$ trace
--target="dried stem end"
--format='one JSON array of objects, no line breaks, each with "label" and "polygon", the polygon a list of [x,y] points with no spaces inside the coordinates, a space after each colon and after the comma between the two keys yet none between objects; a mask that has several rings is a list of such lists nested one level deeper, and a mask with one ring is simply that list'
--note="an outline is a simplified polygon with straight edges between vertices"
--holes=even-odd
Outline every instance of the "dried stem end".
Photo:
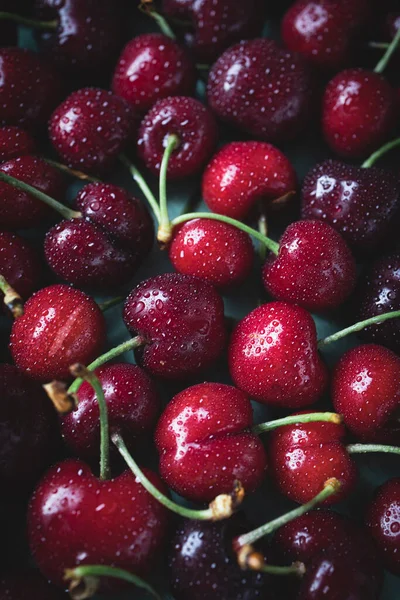
[{"label": "dried stem end", "polygon": [[55,408],[60,415],[64,415],[68,414],[72,412],[76,409],[78,402],[75,394],[68,393],[67,386],[65,383],[56,380],[42,386],[43,387],[53,404]]},{"label": "dried stem end", "polygon": [[280,566],[270,565],[265,562],[264,556],[260,553],[255,551],[252,545],[248,544],[244,544],[237,552],[237,558],[240,568],[244,570],[252,570],[272,575],[290,576],[294,575],[298,577],[302,577],[305,574],[306,570],[304,563],[297,561],[288,566]]},{"label": "dried stem end", "polygon": [[98,590],[100,583],[98,577],[85,576],[83,577],[76,574],[74,569],[67,569],[65,572],[64,578],[68,583],[68,591],[72,600],[85,600],[92,597]]},{"label": "dried stem end", "polygon": [[339,480],[335,478],[330,478],[324,482],[324,489],[326,489],[328,487],[332,488],[334,492],[335,493],[339,492],[340,488],[341,488],[341,484]]},{"label": "dried stem end", "polygon": [[23,305],[23,301],[21,297],[15,289],[10,286],[3,276],[0,275],[0,290],[4,293],[4,298],[3,300],[4,304],[9,310],[14,318],[15,319],[23,315],[24,310]]},{"label": "dried stem end", "polygon": [[243,487],[239,481],[235,481],[233,491],[229,494],[222,494],[218,496],[210,503],[209,507],[212,513],[212,520],[215,521],[222,520],[230,517],[237,509],[243,501],[245,492]]}]

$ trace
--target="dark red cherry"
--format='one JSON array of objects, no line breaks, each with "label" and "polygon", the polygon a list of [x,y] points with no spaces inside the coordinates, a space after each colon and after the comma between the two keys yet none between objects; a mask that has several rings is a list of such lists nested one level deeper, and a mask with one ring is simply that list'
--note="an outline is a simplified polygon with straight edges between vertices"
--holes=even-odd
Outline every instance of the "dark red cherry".
[{"label": "dark red cherry", "polygon": [[315,323],[310,314],[301,307],[283,302],[272,302],[256,308],[238,324],[232,335],[228,352],[230,374],[236,386],[260,402],[269,405],[285,408],[297,408],[307,406],[317,401],[324,391],[327,381],[327,370],[318,353]]},{"label": "dark red cherry", "polygon": [[150,110],[157,101],[165,97],[179,95],[190,95],[194,93],[196,77],[194,66],[184,50],[173,39],[161,34],[151,33],[141,35],[131,40],[125,47],[117,63],[113,77],[112,88],[113,92],[127,101],[140,113],[144,113]]},{"label": "dark red cherry", "polygon": [[32,154],[35,150],[36,145],[34,139],[28,132],[21,128],[16,126],[7,126],[5,127],[0,127],[0,162],[8,161],[14,158],[28,154]]},{"label": "dark red cherry", "polygon": [[208,165],[203,175],[202,186],[203,199],[212,211],[237,219],[245,218],[258,201],[268,206],[274,205],[274,201],[288,194],[295,192],[297,187],[297,179],[296,174],[290,162],[282,152],[270,144],[264,142],[250,141],[243,142],[233,142],[226,145],[216,153]]},{"label": "dark red cherry", "polygon": [[[29,194],[1,181],[0,186],[0,192],[2,200],[0,204],[0,220],[2,228],[11,229],[20,229],[37,227],[49,221],[55,213],[45,204]],[[66,186],[63,175],[53,167],[39,158],[27,155],[12,159],[0,165],[0,170],[6,174],[27,183],[59,201],[63,201],[66,190]]]},{"label": "dark red cherry", "polygon": [[311,106],[313,84],[308,68],[297,55],[281,48],[273,41],[266,38],[242,42],[226,50],[213,66],[210,72],[207,90],[208,101],[212,110],[223,120],[256,137],[272,142],[280,142],[293,138],[305,127]]},{"label": "dark red cherry", "polygon": [[197,60],[208,63],[214,60],[227,48],[238,41],[258,35],[262,29],[265,12],[265,6],[261,0],[250,0],[245,4],[232,0],[163,0],[162,7],[166,16],[176,18],[189,23],[189,27],[184,29],[184,41],[194,54]]},{"label": "dark red cherry", "polygon": [[218,133],[216,124],[212,112],[196,99],[182,96],[167,97],[157,102],[143,120],[140,127],[137,147],[138,153],[149,170],[158,176],[168,136],[175,133],[179,139],[179,144],[172,154],[168,164],[167,179],[181,179],[195,174],[200,171],[209,158],[216,145]]},{"label": "dark red cherry", "polygon": [[69,366],[77,362],[88,364],[99,354],[104,343],[105,333],[105,324],[103,315],[94,300],[79,290],[63,285],[52,285],[35,293],[25,304],[23,315],[14,321],[11,334],[10,345],[13,358],[17,366],[24,372],[41,381],[48,381],[54,379],[65,379],[70,377]]},{"label": "dark red cherry", "polygon": [[380,551],[385,567],[397,575],[400,575],[400,478],[394,478],[385,482],[381,487],[376,490],[375,495],[368,508],[367,515],[367,525]]},{"label": "dark red cherry", "polygon": [[221,494],[229,494],[234,488],[235,479],[240,481],[247,493],[256,489],[264,478],[267,462],[263,445],[257,436],[250,432],[253,422],[251,403],[245,394],[231,386],[215,383],[203,383],[188,388],[175,396],[163,412],[158,423],[155,435],[155,441],[160,457],[159,469],[162,479],[178,494],[197,502],[209,502]]},{"label": "dark red cherry", "polygon": [[321,311],[331,309],[341,305],[351,293],[355,285],[356,279],[356,265],[350,250],[342,237],[332,227],[320,221],[297,221],[288,226],[280,240],[278,255],[270,255],[265,264],[262,271],[263,282],[267,291],[276,299],[295,303],[311,311]]},{"label": "dark red cherry", "polygon": [[299,424],[283,426],[272,432],[269,440],[268,455],[271,461],[271,474],[280,491],[287,497],[294,501],[302,504],[308,502],[322,490],[326,481],[332,477],[337,478],[342,485],[339,491],[324,501],[325,505],[336,502],[347,496],[354,486],[356,481],[357,473],[355,465],[344,445],[345,428],[341,424],[321,422]]},{"label": "dark red cherry", "polygon": [[[125,439],[131,439],[145,433],[151,432],[160,410],[160,401],[156,388],[145,372],[135,365],[122,363],[104,366],[95,371],[103,388],[107,405],[110,428],[119,430]],[[84,382],[77,391],[78,405],[77,409],[61,419],[61,431],[64,439],[70,448],[79,456],[85,458],[98,457],[100,445],[100,433],[99,410],[96,395],[93,389],[88,383]]]},{"label": "dark red cherry", "polygon": [[352,248],[359,253],[371,252],[390,235],[394,217],[400,208],[400,185],[398,180],[392,173],[374,167],[368,168],[361,168],[332,160],[328,160],[317,165],[310,170],[305,179],[302,190],[302,218],[325,221],[340,233]]},{"label": "dark red cherry", "polygon": [[136,133],[137,120],[133,110],[126,101],[108,91],[98,88],[84,88],[74,92],[58,106],[52,115],[49,124],[49,134],[51,142],[58,153],[69,166],[78,168],[86,172],[98,172],[106,170],[114,163],[118,156]]},{"label": "dark red cherry", "polygon": [[224,308],[222,299],[210,283],[194,277],[179,274],[169,273],[150,278],[134,288],[126,300],[123,319],[130,332],[143,338],[143,346],[137,350],[137,357],[141,365],[155,375],[174,379],[191,376],[214,364],[221,354],[225,344]]},{"label": "dark red cherry", "polygon": [[399,440],[400,430],[400,424],[398,418],[400,414],[400,357],[384,347],[372,344],[359,346],[348,351],[344,354],[335,368],[332,384],[332,400],[336,411],[342,415],[349,430],[362,440],[395,444]]},{"label": "dark red cherry", "polygon": [[349,69],[339,73],[328,83],[323,100],[322,125],[325,139],[332,151],[341,156],[349,158],[358,158],[366,156],[378,148],[391,133],[396,123],[397,111],[397,101],[395,91],[381,74],[361,69]]},{"label": "dark red cherry", "polygon": [[42,271],[42,265],[34,249],[24,240],[18,236],[8,232],[0,231],[0,273],[6,280],[20,295],[25,301],[39,287]]},{"label": "dark red cherry", "polygon": [[38,572],[31,570],[24,570],[22,569],[9,572],[0,576],[0,596],[1,600],[21,600],[21,598],[28,597],[32,600],[67,600],[68,595],[59,589],[47,582]]},{"label": "dark red cherry", "polygon": [[[169,522],[169,512],[150,495],[129,470],[112,479],[103,481],[95,477],[84,462],[76,460],[66,460],[51,468],[38,485],[32,497],[28,511],[28,530],[31,550],[36,563],[43,574],[55,584],[65,588],[64,569],[86,564],[94,565],[99,564],[122,568],[140,575],[150,570],[164,544]],[[145,475],[164,492],[164,487],[156,474],[146,470]],[[114,584],[116,580],[108,580],[110,588]]]}]

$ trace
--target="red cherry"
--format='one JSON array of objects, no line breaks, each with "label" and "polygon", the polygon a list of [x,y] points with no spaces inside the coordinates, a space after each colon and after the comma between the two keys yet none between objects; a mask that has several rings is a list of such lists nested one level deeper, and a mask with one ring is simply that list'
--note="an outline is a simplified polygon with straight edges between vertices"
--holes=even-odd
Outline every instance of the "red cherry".
[{"label": "red cherry", "polygon": [[0,127],[0,162],[8,161],[14,158],[28,154],[32,154],[35,150],[35,142],[32,136],[22,128],[14,126],[7,127]]},{"label": "red cherry", "polygon": [[210,107],[222,120],[264,140],[272,142],[280,142],[293,138],[305,127],[310,110],[312,95],[312,81],[307,67],[298,56],[280,47],[273,41],[266,38],[242,42],[230,48],[222,54],[211,69],[208,82],[207,94]]},{"label": "red cherry", "polygon": [[161,416],[156,429],[155,440],[160,456],[160,474],[164,481],[176,492],[185,497],[198,502],[209,502],[220,494],[229,493],[233,490],[235,480],[240,481],[247,493],[257,488],[264,477],[266,468],[266,458],[263,446],[258,437],[249,431],[253,423],[252,408],[248,397],[242,392],[230,386],[214,383],[204,383],[187,388],[174,397]]},{"label": "red cherry", "polygon": [[400,539],[400,478],[394,478],[384,483],[381,487],[376,490],[375,495],[369,506],[367,513],[367,525],[381,553],[385,567],[397,575],[400,575],[400,555],[399,551]]},{"label": "red cherry", "polygon": [[53,285],[36,292],[25,304],[23,316],[19,317],[13,324],[10,341],[11,352],[16,365],[24,372],[41,381],[69,378],[69,366],[78,362],[85,364],[90,363],[99,353],[104,342],[105,332],[104,317],[94,300],[79,290],[63,285]]},{"label": "red cherry", "polygon": [[203,198],[209,208],[213,211],[237,219],[242,219],[246,217],[256,202],[261,201],[273,205],[275,200],[297,190],[297,180],[295,172],[290,162],[282,152],[273,146],[264,142],[248,141],[246,142],[233,142],[226,145],[216,153],[208,165],[203,176],[202,186]]},{"label": "red cherry", "polygon": [[112,89],[115,94],[123,98],[133,106],[141,113],[148,112],[158,100],[170,96],[192,95],[194,93],[196,77],[194,66],[190,59],[182,48],[173,39],[161,34],[150,33],[141,35],[131,40],[125,47],[116,66],[112,83]]},{"label": "red cherry", "polygon": [[84,88],[74,92],[58,106],[51,117],[49,124],[49,135],[52,143],[61,157],[69,166],[80,168],[86,172],[98,172],[108,169],[135,134],[136,128],[136,117],[127,102],[108,91],[98,88]]},{"label": "red cherry", "polygon": [[223,301],[212,285],[198,278],[173,273],[169,273],[150,278],[134,288],[126,300],[123,317],[126,325],[133,335],[139,335],[143,340],[143,345],[137,350],[137,357],[141,365],[155,375],[174,379],[191,376],[214,364],[221,354],[225,344],[225,330]]},{"label": "red cherry", "polygon": [[11,572],[0,576],[0,596],[1,600],[20,600],[24,597],[28,597],[32,600],[67,600],[68,596],[57,588],[48,583],[40,574],[35,571],[25,570],[20,570]]},{"label": "red cherry", "polygon": [[288,408],[305,407],[317,401],[324,391],[327,381],[327,370],[318,353],[315,323],[310,314],[300,307],[282,302],[274,302],[257,307],[238,324],[232,335],[228,352],[230,373],[235,385],[260,402],[265,404]]},{"label": "red cherry", "polygon": [[140,127],[137,150],[139,155],[149,170],[157,176],[159,173],[162,159],[164,154],[166,141],[169,136],[173,134],[179,138],[178,145],[171,156],[168,165],[167,175],[168,179],[181,179],[199,172],[210,156],[217,142],[217,127],[212,114],[203,104],[192,98],[181,96],[167,97],[157,102],[143,120]]},{"label": "red cherry", "polygon": [[23,299],[27,299],[38,288],[42,273],[42,266],[40,261],[33,248],[21,238],[11,233],[0,231],[0,273],[6,280],[10,286],[14,288]]},{"label": "red cherry", "polygon": [[341,484],[340,490],[324,501],[325,505],[336,502],[347,496],[356,483],[357,471],[354,463],[343,444],[345,430],[343,426],[335,423],[315,422],[281,427],[271,432],[268,455],[271,461],[271,474],[280,491],[290,499],[303,504],[309,501],[324,487],[324,483],[331,477],[337,478]]},{"label": "red cherry", "polygon": [[[31,552],[42,573],[58,586],[65,587],[64,574],[65,569],[86,564],[98,564],[118,567],[140,574],[150,570],[164,543],[169,519],[168,511],[144,489],[139,481],[128,471],[113,479],[102,481],[96,478],[84,462],[76,460],[67,460],[53,467],[43,478],[33,494],[28,511],[28,529]],[[164,489],[158,477],[146,469],[146,475],[159,489]],[[110,588],[115,581],[109,580]]]}]

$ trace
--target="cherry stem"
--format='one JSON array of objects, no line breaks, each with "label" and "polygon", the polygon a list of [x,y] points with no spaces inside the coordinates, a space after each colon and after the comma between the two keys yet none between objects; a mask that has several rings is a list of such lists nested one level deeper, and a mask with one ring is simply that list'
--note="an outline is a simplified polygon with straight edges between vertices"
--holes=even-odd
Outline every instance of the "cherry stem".
[{"label": "cherry stem", "polygon": [[400,317],[400,310],[398,311],[393,311],[380,315],[366,319],[333,334],[323,339],[318,341],[318,347],[321,348],[333,342],[335,342],[343,338],[352,333],[358,332],[367,327],[371,325],[377,325],[391,319]]},{"label": "cherry stem", "polygon": [[43,160],[50,165],[59,170],[67,174],[80,180],[95,183],[102,183],[102,180],[96,177],[87,174],[81,171],[71,168],[66,165],[50,159],[44,158]]},{"label": "cherry stem", "polygon": [[157,592],[146,582],[136,575],[125,570],[115,567],[100,565],[84,565],[73,568],[75,569],[65,569],[64,579],[69,583],[69,590],[71,597],[75,600],[83,600],[92,596],[97,590],[99,586],[98,577],[104,577],[115,578],[125,581],[145,590],[155,598],[161,600]]},{"label": "cherry stem", "polygon": [[289,566],[278,566],[266,564],[261,566],[257,570],[264,573],[272,575],[284,576],[291,575],[300,576],[304,575],[306,569],[304,563],[296,562]]},{"label": "cherry stem", "polygon": [[24,17],[16,14],[3,11],[0,11],[0,20],[7,20],[15,22],[15,23],[41,30],[56,30],[59,24],[59,20],[42,21]]},{"label": "cherry stem", "polygon": [[375,73],[382,73],[386,67],[391,57],[397,48],[400,41],[400,29],[399,29],[391,42],[385,52],[383,56],[380,60],[376,66],[374,70]]},{"label": "cherry stem", "polygon": [[[122,354],[127,351],[137,348],[145,343],[145,341],[141,336],[136,336],[113,348],[100,356],[87,366],[88,370],[92,371],[106,363],[116,357]],[[68,394],[72,394],[76,393],[79,389],[83,381],[79,376],[70,386],[68,390]]]},{"label": "cherry stem", "polygon": [[105,398],[102,386],[97,376],[87,368],[78,363],[71,366],[70,371],[73,376],[78,377],[87,382],[93,389],[95,393],[99,408],[100,418],[100,480],[108,480],[110,476],[110,461],[109,438],[109,428],[107,404]]},{"label": "cherry stem", "polygon": [[346,447],[348,454],[369,453],[379,453],[400,454],[400,447],[390,445],[374,444],[351,444]]},{"label": "cherry stem", "polygon": [[389,151],[394,148],[400,145],[400,138],[397,138],[385,144],[380,148],[376,151],[367,159],[364,162],[361,166],[363,168],[369,168],[374,165],[377,161],[379,159]]},{"label": "cherry stem", "polygon": [[255,550],[251,544],[246,544],[237,549],[237,561],[242,570],[248,570],[248,569],[273,575],[285,576],[290,575],[303,576],[306,570],[304,563],[298,561],[294,562],[289,566],[280,566],[270,565],[266,563],[263,555]]},{"label": "cherry stem", "polygon": [[178,136],[174,134],[170,134],[167,139],[167,140],[160,168],[159,183],[159,195],[160,217],[157,238],[160,242],[169,241],[171,237],[171,224],[168,213],[167,190],[167,178],[168,164],[172,154],[179,144],[179,140]]},{"label": "cherry stem", "polygon": [[177,514],[183,517],[196,520],[210,520],[214,521],[229,518],[243,498],[244,492],[240,485],[236,486],[232,494],[223,494],[219,496],[211,503],[207,509],[201,510],[187,508],[179,505],[163,494],[144,474],[129,452],[121,435],[115,431],[110,437],[130,469],[146,490],[159,502],[168,509]]},{"label": "cherry stem", "polygon": [[368,43],[368,45],[369,47],[377,49],[382,49],[387,50],[385,49],[389,48],[390,44],[386,42],[378,42],[372,41]]},{"label": "cherry stem", "polygon": [[[268,225],[267,216],[264,210],[262,210],[258,220],[258,232],[265,237],[267,237],[268,229]],[[259,246],[258,251],[259,257],[262,264],[265,262],[266,256],[266,246],[262,242]]]},{"label": "cherry stem", "polygon": [[0,290],[4,295],[3,301],[5,306],[9,309],[15,319],[23,315],[24,310],[22,298],[14,288],[12,288],[5,278],[0,274]]},{"label": "cherry stem", "polygon": [[75,211],[65,206],[56,200],[41,191],[22,181],[6,174],[0,171],[0,180],[13,186],[14,187],[32,195],[52,208],[64,218],[67,219],[79,218],[82,216],[80,212]]},{"label": "cherry stem", "polygon": [[307,414],[293,415],[256,425],[252,428],[252,432],[256,435],[271,431],[277,428],[288,425],[305,423],[316,422],[328,422],[338,424],[342,423],[343,419],[342,416],[336,413],[328,412],[316,412]]},{"label": "cherry stem", "polygon": [[99,307],[102,312],[105,312],[111,308],[125,301],[125,297],[121,296],[113,298],[112,298],[103,302],[99,303]]},{"label": "cherry stem", "polygon": [[153,5],[153,0],[142,0],[139,7],[142,12],[154,19],[157,23],[162,33],[168,37],[174,40],[177,38],[165,18],[156,11]]},{"label": "cherry stem", "polygon": [[120,160],[128,169],[133,179],[141,190],[149,204],[158,222],[160,222],[160,209],[157,201],[154,195],[150,189],[143,176],[140,172],[131,162],[125,155],[120,155]]},{"label": "cherry stem", "polygon": [[241,535],[235,539],[234,544],[237,549],[245,545],[251,545],[266,535],[270,534],[287,523],[304,514],[334,494],[337,493],[341,486],[340,482],[336,478],[331,478],[326,481],[323,488],[313,499],[297,508],[277,518],[272,521],[261,526],[250,532]]},{"label": "cherry stem", "polygon": [[197,213],[189,213],[185,215],[180,215],[171,221],[171,225],[172,229],[179,224],[198,218],[210,219],[220,221],[231,225],[247,233],[264,244],[268,250],[270,250],[273,254],[278,255],[279,249],[279,244],[252,228],[243,223],[242,222],[220,214],[203,212]]}]

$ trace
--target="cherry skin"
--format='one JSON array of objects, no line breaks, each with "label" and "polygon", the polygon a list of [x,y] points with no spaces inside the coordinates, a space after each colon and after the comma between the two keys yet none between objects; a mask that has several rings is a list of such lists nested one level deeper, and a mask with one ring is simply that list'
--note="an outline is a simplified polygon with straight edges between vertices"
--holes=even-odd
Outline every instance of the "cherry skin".
[{"label": "cherry skin", "polygon": [[67,600],[68,595],[56,587],[50,584],[36,571],[24,570],[20,570],[11,572],[0,576],[0,598],[3,600],[20,600],[24,597],[28,597],[32,600]]},{"label": "cherry skin", "polygon": [[250,274],[254,259],[254,250],[250,237],[242,231],[226,223],[202,218],[198,218],[185,223],[174,232],[174,236],[169,247],[169,257],[173,266],[179,273],[198,277],[212,283],[218,288],[225,289],[238,284],[245,280]]},{"label": "cherry skin", "polygon": [[345,428],[339,424],[323,422],[314,422],[301,424],[283,426],[271,433],[268,449],[268,455],[271,462],[271,474],[281,493],[293,501],[303,504],[309,501],[322,490],[326,481],[333,476],[341,482],[340,490],[325,500],[323,504],[329,504],[337,502],[346,497],[354,487],[357,476],[357,471],[354,463],[344,445]]},{"label": "cherry skin", "polygon": [[16,126],[7,126],[5,127],[0,127],[0,162],[4,162],[20,156],[34,153],[36,144],[32,136],[28,132],[21,128]]},{"label": "cherry skin", "polygon": [[400,206],[400,185],[397,178],[392,173],[374,167],[368,168],[361,168],[332,160],[328,160],[318,164],[310,170],[304,181],[302,191],[302,219],[317,219],[326,222],[339,232],[353,249],[359,254],[370,253],[390,235],[394,218]]},{"label": "cherry skin", "polygon": [[175,96],[162,99],[156,103],[143,120],[140,127],[137,148],[138,154],[152,173],[158,176],[168,134],[176,134],[179,139],[179,145],[172,154],[168,164],[167,176],[169,180],[186,178],[199,172],[210,157],[216,145],[218,133],[216,124],[212,112],[196,99],[183,96]]},{"label": "cherry skin", "polygon": [[11,333],[10,344],[11,353],[16,364],[23,372],[41,381],[70,378],[69,366],[77,362],[88,364],[98,356],[105,340],[105,324],[103,315],[94,300],[79,290],[59,284],[44,288],[34,294],[25,305],[23,315],[14,321]]},{"label": "cherry skin", "polygon": [[161,34],[152,33],[138,36],[131,40],[125,47],[115,68],[112,83],[112,92],[128,101],[139,113],[147,113],[159,99],[170,96],[192,95],[195,89],[196,75],[193,63],[182,48],[173,39]]},{"label": "cherry skin", "polygon": [[382,75],[370,71],[359,69],[349,69],[339,73],[328,83],[323,99],[322,126],[325,139],[332,151],[341,156],[349,158],[360,158],[366,156],[378,148],[390,134],[396,122],[396,108],[397,102],[394,90]]},{"label": "cherry skin", "polygon": [[394,478],[385,482],[381,487],[376,490],[375,495],[367,510],[367,526],[377,545],[382,557],[385,567],[396,575],[400,575],[400,556],[399,552],[400,536],[400,478]]},{"label": "cherry skin", "polygon": [[[28,532],[31,552],[42,573],[56,585],[65,588],[64,573],[65,569],[85,564],[100,564],[122,568],[140,575],[150,570],[164,544],[169,522],[169,512],[148,493],[129,470],[112,479],[103,481],[95,477],[84,462],[70,459],[59,463],[50,469],[38,485],[31,499],[28,511]],[[156,474],[145,469],[146,476],[165,493],[165,489]],[[116,585],[114,580],[109,580],[109,588]]]},{"label": "cherry skin", "polygon": [[245,394],[231,386],[215,383],[203,383],[188,388],[175,396],[163,412],[158,423],[155,435],[155,441],[160,457],[159,470],[162,478],[174,491],[188,499],[199,502],[209,502],[220,494],[229,494],[234,488],[235,479],[240,481],[247,493],[255,490],[261,483],[265,475],[267,461],[263,445],[257,436],[250,432],[253,422],[251,403]]},{"label": "cherry skin", "polygon": [[279,252],[277,256],[271,255],[267,260],[262,271],[263,282],[267,291],[276,299],[295,303],[311,311],[323,311],[340,306],[353,290],[356,280],[356,265],[350,250],[342,237],[332,227],[320,221],[297,221],[288,226],[280,240],[279,247]]},{"label": "cherry skin", "polygon": [[[0,180],[0,192],[2,199],[0,206],[0,220],[2,228],[9,229],[19,229],[39,227],[50,220],[55,213],[51,208],[28,193],[18,189]],[[0,170],[6,174],[16,178],[36,188],[50,196],[62,202],[66,191],[66,185],[63,175],[57,170],[39,158],[27,155],[12,159],[0,165]]]},{"label": "cherry skin", "polygon": [[[30,297],[34,291],[38,288],[42,273],[42,265],[34,249],[23,239],[9,232],[0,231],[0,273],[6,280],[10,286],[14,288],[24,300]],[[4,295],[0,292],[0,297]]]},{"label": "cherry skin", "polygon": [[274,201],[295,191],[297,187],[297,181],[296,174],[290,162],[282,152],[270,144],[263,142],[247,141],[245,142],[233,142],[225,145],[216,153],[208,165],[204,173],[202,183],[202,191],[204,200],[208,207],[214,212],[238,219],[244,219],[258,202],[274,206]]},{"label": "cherry skin", "polygon": [[108,169],[114,163],[118,156],[135,134],[137,123],[135,114],[126,101],[108,91],[98,88],[83,88],[74,92],[63,101],[56,109],[52,115],[49,124],[49,137],[56,151],[69,166],[78,168],[86,172],[100,172]]},{"label": "cherry skin", "polygon": [[194,375],[213,365],[224,349],[226,335],[225,330],[223,301],[210,283],[194,277],[173,273],[169,273],[149,278],[133,289],[125,303],[123,317],[125,323],[130,332],[143,338],[143,344],[135,353],[140,365],[155,375],[168,378],[177,379]]},{"label": "cherry skin", "polygon": [[277,143],[294,138],[306,125],[312,98],[312,81],[307,67],[299,56],[279,47],[274,41],[267,39],[258,39],[242,42],[230,48],[221,55],[210,71],[207,89],[208,102],[215,114],[224,121],[250,134],[267,141]]},{"label": "cherry skin", "polygon": [[[144,371],[135,365],[123,363],[103,366],[95,371],[104,391],[105,398],[107,405],[110,428],[119,430],[125,439],[132,439],[152,431],[160,410],[160,400],[156,389],[153,383]],[[92,387],[85,381],[80,387],[77,393],[78,405],[77,409],[61,419],[61,432],[65,441],[71,450],[81,458],[90,459],[99,456],[100,440],[100,433],[99,410],[96,395]]]},{"label": "cherry skin", "polygon": [[256,308],[238,324],[231,337],[228,353],[230,374],[236,386],[263,404],[285,408],[298,408],[310,405],[317,401],[324,391],[327,381],[327,370],[318,353],[315,323],[310,314],[300,307],[283,302],[272,302]]},{"label": "cherry skin", "polygon": [[332,384],[332,400],[336,411],[342,415],[348,429],[362,440],[369,441],[395,444],[399,438],[400,430],[400,425],[396,418],[400,412],[400,357],[382,346],[371,344],[359,346],[346,352],[335,367]]}]

